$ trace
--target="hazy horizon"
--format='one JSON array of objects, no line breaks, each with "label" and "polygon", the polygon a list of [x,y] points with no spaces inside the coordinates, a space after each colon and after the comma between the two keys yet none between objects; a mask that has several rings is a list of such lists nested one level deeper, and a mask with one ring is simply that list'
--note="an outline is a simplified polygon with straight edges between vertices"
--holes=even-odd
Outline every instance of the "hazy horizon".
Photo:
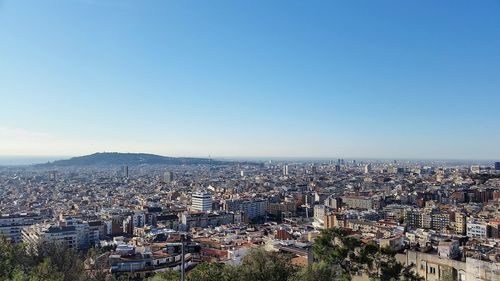
[{"label": "hazy horizon", "polygon": [[266,157],[354,158],[415,159],[500,159],[500,126],[497,121],[500,102],[500,16],[500,6],[498,1],[366,1],[210,1],[154,1],[140,2],[124,0],[11,1],[5,0],[0,3],[0,27],[2,64],[0,74],[0,155],[84,155],[99,151],[144,151],[167,156]]},{"label": "hazy horizon", "polygon": [[[395,158],[379,157],[377,158],[363,157],[333,156],[329,157],[315,157],[299,156],[295,157],[279,156],[240,156],[224,157],[210,156],[212,159],[221,160],[244,161],[257,161],[262,162],[271,160],[276,161],[284,161],[288,162],[295,161],[313,162],[330,161],[336,161],[339,159],[343,159],[347,161],[357,160],[370,162],[371,161],[391,162],[395,160],[399,162],[404,162],[408,161],[417,162],[419,161],[426,162],[440,161],[445,162],[456,162],[476,164],[486,164],[491,165],[499,161],[495,159],[462,159],[458,158],[440,159],[407,158]],[[73,157],[86,156],[84,155],[49,156],[6,155],[0,155],[0,166],[22,166],[36,164],[41,164],[54,161],[68,159]],[[176,156],[157,154],[162,156],[175,157],[209,158],[209,156]],[[146,153],[148,152],[117,152],[120,153]]]}]

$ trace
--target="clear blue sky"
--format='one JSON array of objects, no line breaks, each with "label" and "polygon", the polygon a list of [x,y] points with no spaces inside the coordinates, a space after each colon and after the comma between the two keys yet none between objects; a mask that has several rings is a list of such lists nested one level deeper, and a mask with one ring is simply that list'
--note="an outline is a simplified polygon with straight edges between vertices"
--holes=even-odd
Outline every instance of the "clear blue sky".
[{"label": "clear blue sky", "polygon": [[215,1],[37,0],[0,0],[0,155],[74,155],[103,151],[136,151],[178,156],[262,156],[500,159],[500,1],[430,1],[273,1]]}]

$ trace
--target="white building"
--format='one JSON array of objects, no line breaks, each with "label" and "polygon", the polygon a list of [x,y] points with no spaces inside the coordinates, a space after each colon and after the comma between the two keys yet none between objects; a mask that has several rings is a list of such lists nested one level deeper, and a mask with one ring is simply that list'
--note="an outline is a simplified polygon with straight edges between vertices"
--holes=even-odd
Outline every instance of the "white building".
[{"label": "white building", "polygon": [[364,173],[367,174],[371,172],[371,164],[368,164],[364,166]]},{"label": "white building", "polygon": [[22,242],[26,245],[28,249],[36,251],[38,246],[44,243],[51,243],[60,244],[68,248],[77,250],[79,248],[78,233],[74,226],[53,226],[46,224],[37,224],[26,228],[22,229]]},{"label": "white building", "polygon": [[478,238],[487,238],[487,225],[482,223],[476,222],[478,223],[467,223],[466,227],[467,229],[466,235],[469,237]]},{"label": "white building", "polygon": [[266,216],[267,200],[263,199],[249,199],[245,200],[239,199],[233,199],[231,200],[226,200],[223,205],[224,210],[232,212],[240,212],[245,219],[250,220],[261,217]]},{"label": "white building", "polygon": [[324,228],[324,224],[325,210],[326,209],[324,205],[319,204],[315,204],[317,205],[314,205],[314,219],[313,226],[316,228]]},{"label": "white building", "polygon": [[24,228],[37,223],[41,221],[40,215],[34,214],[22,213],[20,214],[14,214],[10,215],[6,214],[0,216],[0,235],[4,236],[10,239],[14,242],[17,243],[21,242],[22,238],[21,231]]},{"label": "white building", "polygon": [[193,193],[192,198],[191,210],[199,211],[208,212],[212,210],[212,197],[210,193],[204,192],[195,192],[197,193]]},{"label": "white building", "polygon": [[283,174],[284,176],[288,176],[289,174],[289,167],[288,165],[284,165],[283,168]]},{"label": "white building", "polygon": [[135,212],[133,216],[133,223],[134,227],[140,227],[138,228],[144,227],[145,223],[145,213],[143,212]]}]

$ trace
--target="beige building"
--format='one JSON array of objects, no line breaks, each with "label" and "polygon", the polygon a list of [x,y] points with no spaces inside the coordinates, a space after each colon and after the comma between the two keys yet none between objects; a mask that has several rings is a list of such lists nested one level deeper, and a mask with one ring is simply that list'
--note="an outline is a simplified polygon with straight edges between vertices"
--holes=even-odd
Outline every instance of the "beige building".
[{"label": "beige building", "polygon": [[442,257],[436,254],[426,253],[408,250],[405,254],[396,254],[396,260],[406,265],[413,264],[415,272],[422,276],[426,280],[436,281],[441,280],[470,281],[500,281],[500,262],[495,262],[485,261],[467,257],[465,262]]},{"label": "beige building", "polygon": [[435,281],[446,279],[451,277],[451,280],[462,281],[468,281],[466,278],[466,263],[461,261],[454,260],[442,257],[436,254],[425,253],[416,251],[409,250],[404,254],[397,254],[396,259],[400,262],[406,265],[413,264],[414,266],[414,271],[426,280]]},{"label": "beige building", "polygon": [[342,202],[350,208],[357,209],[372,209],[374,208],[374,204],[373,199],[369,197],[353,196],[344,196],[346,197],[342,197]]},{"label": "beige building", "polygon": [[466,233],[466,218],[465,214],[457,212],[455,214],[455,230],[456,234],[463,235],[467,234]]}]

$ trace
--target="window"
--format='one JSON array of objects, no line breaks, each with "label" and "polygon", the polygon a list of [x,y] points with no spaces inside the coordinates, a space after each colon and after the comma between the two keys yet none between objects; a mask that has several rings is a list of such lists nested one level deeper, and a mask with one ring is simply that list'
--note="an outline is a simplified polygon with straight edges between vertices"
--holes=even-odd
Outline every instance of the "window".
[{"label": "window", "polygon": [[432,267],[429,267],[429,273],[431,274],[435,274],[436,272],[436,268]]}]

